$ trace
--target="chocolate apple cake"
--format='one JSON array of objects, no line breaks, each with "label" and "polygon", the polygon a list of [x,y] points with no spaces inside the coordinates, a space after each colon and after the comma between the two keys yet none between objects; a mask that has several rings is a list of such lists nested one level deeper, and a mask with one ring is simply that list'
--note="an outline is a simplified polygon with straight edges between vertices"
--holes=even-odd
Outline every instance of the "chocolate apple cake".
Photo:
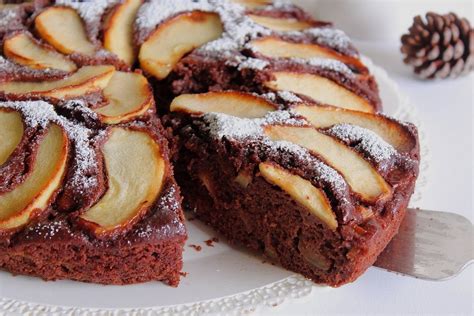
[{"label": "chocolate apple cake", "polygon": [[108,284],[125,284],[156,280],[177,286],[182,265],[183,244],[187,238],[182,207],[227,237],[230,242],[243,245],[316,282],[337,286],[353,281],[369,267],[397,232],[418,176],[419,150],[416,127],[383,115],[377,84],[347,36],[327,22],[316,20],[292,3],[276,0],[107,0],[93,1],[43,1],[0,5],[0,229],[0,268],[15,274],[38,276],[46,280],[67,279]]}]

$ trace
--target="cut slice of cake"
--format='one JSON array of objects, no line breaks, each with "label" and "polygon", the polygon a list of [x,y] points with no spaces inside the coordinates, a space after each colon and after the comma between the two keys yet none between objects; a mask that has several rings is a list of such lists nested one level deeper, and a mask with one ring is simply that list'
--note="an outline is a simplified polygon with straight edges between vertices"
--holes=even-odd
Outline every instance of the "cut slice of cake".
[{"label": "cut slice of cake", "polygon": [[[176,98],[171,105],[172,114],[167,118],[176,128],[176,136],[180,150],[177,165],[177,176],[187,205],[197,216],[227,237],[230,241],[263,253],[286,268],[302,274],[316,282],[338,286],[354,280],[368,268],[398,230],[417,177],[419,156],[416,131],[412,125],[402,124],[380,115],[346,110],[340,120],[326,119],[325,124],[318,124],[316,112],[329,113],[335,109],[302,102],[283,104],[250,94],[231,92],[214,92],[200,95],[183,95]],[[252,101],[254,110],[246,117],[238,107],[249,108]],[[258,108],[260,115],[253,115]]]}]

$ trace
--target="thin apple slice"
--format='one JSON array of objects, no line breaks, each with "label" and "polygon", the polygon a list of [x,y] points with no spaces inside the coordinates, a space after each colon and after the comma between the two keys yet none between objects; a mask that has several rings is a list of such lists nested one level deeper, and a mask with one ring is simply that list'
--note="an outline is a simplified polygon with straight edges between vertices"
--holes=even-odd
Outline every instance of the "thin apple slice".
[{"label": "thin apple slice", "polygon": [[4,164],[8,159],[22,140],[24,132],[24,126],[23,121],[21,116],[18,112],[0,108],[0,166]]},{"label": "thin apple slice", "polygon": [[69,143],[67,137],[62,128],[57,125],[51,125],[43,139],[40,143],[37,155],[30,174],[23,183],[19,185],[11,191],[0,195],[0,230],[8,230],[17,228],[26,225],[33,218],[45,210],[48,206],[53,195],[59,188],[66,170]]},{"label": "thin apple slice", "polygon": [[295,111],[306,118],[312,125],[318,128],[328,128],[334,125],[341,124],[350,124],[369,129],[377,134],[388,143],[392,145],[398,152],[410,152],[416,145],[416,141],[406,128],[395,121],[384,116],[339,108],[331,107],[325,107],[300,104],[294,108]]},{"label": "thin apple slice", "polygon": [[244,6],[250,9],[253,9],[262,7],[267,6],[272,4],[272,1],[270,0],[232,0],[232,2],[243,5]]},{"label": "thin apple slice", "polygon": [[143,44],[140,49],[139,55],[139,59],[142,69],[159,79],[163,79],[167,76],[182,57],[194,49],[220,37],[223,32],[223,27],[218,14],[199,11],[194,11],[186,14],[179,15],[161,24],[148,39]]},{"label": "thin apple slice", "polygon": [[44,45],[39,42],[26,33],[23,32],[7,38],[4,42],[3,52],[5,56],[14,62],[35,69],[45,69],[49,68],[61,70],[69,72],[75,71],[77,68],[75,64],[63,55]]},{"label": "thin apple slice", "polygon": [[165,163],[159,146],[148,133],[115,127],[111,129],[111,133],[102,150],[104,157],[108,180],[108,189],[104,196],[92,207],[83,213],[80,217],[80,222],[91,229],[99,236],[127,229],[147,211],[157,198],[163,185],[165,173]]},{"label": "thin apple slice", "polygon": [[103,91],[104,96],[108,100],[108,104],[102,107],[95,109],[94,111],[99,114],[101,121],[108,124],[116,124],[130,119],[143,114],[153,105],[153,97],[151,89],[146,79],[143,75],[136,73],[122,72],[116,71]]},{"label": "thin apple slice", "polygon": [[259,164],[259,169],[262,176],[270,183],[277,186],[293,198],[297,202],[306,208],[330,228],[330,229],[335,230],[338,226],[336,217],[326,196],[321,190],[317,188],[309,181],[297,175],[295,175],[279,166],[267,162]]},{"label": "thin apple slice", "polygon": [[296,43],[288,41],[275,37],[265,37],[259,39],[253,40],[250,44],[254,50],[268,57],[279,58],[299,58],[303,59],[320,58],[334,59],[353,66],[361,72],[367,72],[366,67],[361,63],[359,59],[341,54],[332,49],[315,44],[301,43]]},{"label": "thin apple slice", "polygon": [[312,24],[306,21],[296,19],[286,18],[279,18],[250,14],[248,15],[254,22],[272,30],[279,31],[301,31],[312,27]]},{"label": "thin apple slice", "polygon": [[87,55],[93,55],[97,48],[92,44],[88,38],[82,19],[74,9],[69,7],[55,6],[46,9],[37,16],[34,22],[36,30],[41,37],[60,52],[65,54],[80,53]]},{"label": "thin apple slice", "polygon": [[354,192],[360,195],[362,199],[368,202],[376,202],[384,199],[390,196],[391,192],[391,188],[389,185],[371,164],[365,160],[360,155],[344,144],[327,135],[320,133],[316,129],[309,127],[277,126],[267,126],[264,133],[273,140],[278,141],[287,141],[301,146],[320,156],[325,162],[340,172]]},{"label": "thin apple slice", "polygon": [[374,112],[374,108],[368,101],[331,80],[318,75],[285,71],[281,71],[279,72],[274,72],[275,79],[274,81],[266,82],[265,85],[271,89],[278,90],[288,91],[308,96],[318,102],[328,105],[366,112]]},{"label": "thin apple slice", "polygon": [[70,98],[84,95],[88,93],[101,90],[105,88],[116,70],[113,66],[86,66],[81,68],[76,72],[69,76],[63,79],[51,81],[33,82],[25,82],[15,81],[0,83],[0,91],[9,94],[29,94],[56,98],[61,99],[66,98]]},{"label": "thin apple slice", "polygon": [[251,94],[239,92],[228,91],[226,92],[212,92],[200,94],[186,94],[176,97],[172,102],[170,106],[170,111],[175,112],[182,112],[199,115],[201,114],[213,112],[222,113],[243,118],[259,118],[265,116],[268,112],[276,110],[276,106],[264,99]]},{"label": "thin apple slice", "polygon": [[121,59],[131,66],[134,62],[136,57],[133,44],[133,33],[134,31],[133,26],[138,10],[143,2],[142,0],[125,0],[123,3],[118,5],[107,19],[104,29],[104,47],[108,50],[114,53]]}]

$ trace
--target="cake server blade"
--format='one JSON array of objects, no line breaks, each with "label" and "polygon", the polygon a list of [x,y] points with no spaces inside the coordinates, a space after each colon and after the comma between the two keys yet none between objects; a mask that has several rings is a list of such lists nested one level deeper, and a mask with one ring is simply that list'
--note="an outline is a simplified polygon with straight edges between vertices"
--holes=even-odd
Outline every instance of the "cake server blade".
[{"label": "cake server blade", "polygon": [[387,270],[418,278],[429,280],[444,280],[456,276],[466,267],[474,262],[474,229],[470,221],[464,217],[453,213],[415,209],[408,209],[405,218],[401,225],[398,233],[381,254],[374,265]]}]

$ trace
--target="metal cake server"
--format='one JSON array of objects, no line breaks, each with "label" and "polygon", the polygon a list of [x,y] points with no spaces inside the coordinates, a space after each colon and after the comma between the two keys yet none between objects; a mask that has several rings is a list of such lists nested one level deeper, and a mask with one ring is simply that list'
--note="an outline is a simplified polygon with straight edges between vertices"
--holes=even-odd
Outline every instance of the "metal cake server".
[{"label": "metal cake server", "polygon": [[380,255],[374,265],[387,270],[427,280],[445,280],[457,275],[466,267],[474,262],[474,229],[470,221],[464,217],[453,213],[432,211],[417,209],[407,209],[406,216],[400,227],[399,232]]}]

